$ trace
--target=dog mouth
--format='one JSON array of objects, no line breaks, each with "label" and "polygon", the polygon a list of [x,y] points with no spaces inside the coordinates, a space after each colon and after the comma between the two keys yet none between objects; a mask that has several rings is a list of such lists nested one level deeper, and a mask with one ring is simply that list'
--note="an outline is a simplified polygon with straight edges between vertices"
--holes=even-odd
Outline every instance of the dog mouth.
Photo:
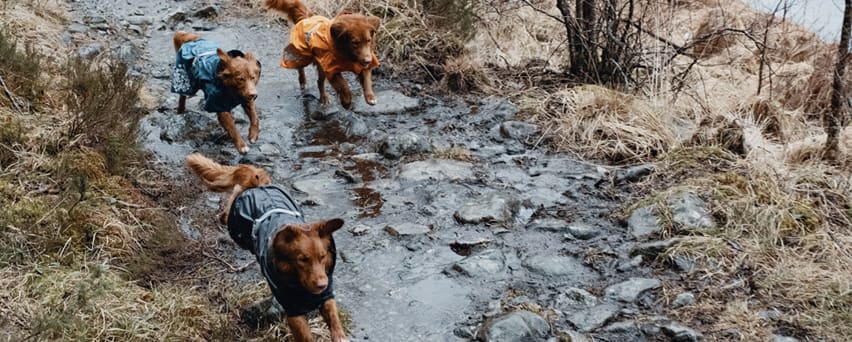
[{"label": "dog mouth", "polygon": [[365,67],[365,68],[370,66],[371,62],[363,62],[363,61],[359,64],[363,67]]}]

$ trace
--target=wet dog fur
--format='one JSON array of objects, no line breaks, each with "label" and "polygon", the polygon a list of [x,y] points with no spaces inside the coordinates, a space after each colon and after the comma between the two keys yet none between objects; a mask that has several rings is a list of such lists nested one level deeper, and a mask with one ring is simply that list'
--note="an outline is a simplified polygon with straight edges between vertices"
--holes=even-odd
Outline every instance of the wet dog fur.
[{"label": "wet dog fur", "polygon": [[[380,25],[380,18],[373,16],[366,16],[358,14],[341,14],[335,18],[331,28],[331,33],[335,50],[341,56],[365,66],[370,65],[376,45],[375,35]],[[320,94],[320,102],[326,106],[329,102],[324,83],[327,78],[338,96],[342,106],[347,109],[352,109],[352,95],[348,83],[340,73],[327,75],[318,63],[314,63],[317,68],[318,77],[317,82]],[[293,24],[314,15],[300,0],[265,0],[266,7],[283,12]],[[375,105],[377,100],[373,90],[372,73],[372,68],[366,68],[357,76],[362,87],[366,104]],[[298,68],[300,88],[305,91],[306,85],[306,76],[303,68]]]},{"label": "wet dog fur", "polygon": [[[311,293],[318,294],[323,292],[329,284],[327,272],[336,256],[329,253],[332,234],[343,226],[343,219],[336,218],[326,221],[320,221],[288,226],[278,232],[274,238],[270,255],[273,264],[277,269],[277,273],[288,279],[298,279],[300,285]],[[223,217],[223,223],[227,223],[227,215],[234,200],[241,192],[257,186],[271,184],[269,174],[263,169],[250,165],[228,166],[222,165],[196,152],[186,157],[186,163],[193,173],[199,176],[209,189],[216,192],[230,192],[230,197],[226,200]],[[333,342],[349,342],[340,320],[335,300],[331,299],[323,303],[319,310],[330,330]],[[307,318],[303,316],[287,317],[287,322],[296,342],[314,342]]]},{"label": "wet dog fur", "polygon": [[[222,83],[229,91],[242,97],[247,103],[242,106],[243,110],[249,118],[250,124],[248,135],[249,143],[255,143],[259,135],[259,122],[254,101],[258,95],[256,87],[260,77],[260,64],[251,53],[247,53],[243,56],[232,56],[221,49],[217,49],[217,54],[220,59],[221,71],[216,75]],[[249,149],[238,130],[231,112],[217,112],[219,123],[226,131],[236,147],[241,154],[246,154]],[[179,31],[174,34],[173,41],[176,53],[184,43],[200,39],[200,35],[183,31]],[[186,96],[180,95],[177,113],[186,113]]]}]

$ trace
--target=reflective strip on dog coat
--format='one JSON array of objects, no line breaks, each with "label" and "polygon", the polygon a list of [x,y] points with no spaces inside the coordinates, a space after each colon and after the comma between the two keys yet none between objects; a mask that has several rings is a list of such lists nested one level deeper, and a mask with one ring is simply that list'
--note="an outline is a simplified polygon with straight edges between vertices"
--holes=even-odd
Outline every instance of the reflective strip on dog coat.
[{"label": "reflective strip on dog coat", "polygon": [[270,288],[277,301],[281,304],[288,316],[300,316],[318,308],[329,299],[334,298],[333,289],[333,273],[336,262],[336,248],[332,237],[329,252],[333,256],[332,265],[328,273],[328,288],[319,295],[312,294],[303,288],[298,279],[289,279],[284,275],[276,274],[276,270],[269,257],[274,237],[283,228],[288,225],[305,223],[303,211],[287,191],[276,185],[269,185],[245,190],[235,199],[229,212],[228,226],[230,235],[235,242],[255,255]]},{"label": "reflective strip on dog coat", "polygon": [[[281,67],[293,69],[307,66],[316,60],[329,78],[335,74],[345,71],[349,71],[359,74],[366,68],[356,61],[352,61],[338,53],[334,48],[334,42],[330,31],[334,21],[322,16],[313,16],[300,21],[291,28],[289,45],[285,48],[281,63]],[[375,68],[381,64],[373,51],[372,62],[368,68]]]}]

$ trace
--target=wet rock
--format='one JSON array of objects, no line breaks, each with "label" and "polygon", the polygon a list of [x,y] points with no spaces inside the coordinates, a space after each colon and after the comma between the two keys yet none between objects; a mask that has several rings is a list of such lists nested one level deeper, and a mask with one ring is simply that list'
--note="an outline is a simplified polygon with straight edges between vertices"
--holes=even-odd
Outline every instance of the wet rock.
[{"label": "wet rock", "polygon": [[474,250],[480,250],[485,248],[492,240],[482,237],[471,237],[473,238],[462,239],[458,239],[448,244],[453,252],[459,255],[466,256],[470,255]]},{"label": "wet rock", "polygon": [[520,141],[524,142],[538,132],[539,132],[539,127],[536,125],[524,122],[518,121],[506,121],[500,125],[500,132],[503,137]]},{"label": "wet rock", "polygon": [[420,235],[428,233],[430,230],[429,226],[408,222],[397,224],[387,226],[383,229],[391,235],[396,237],[407,236]]},{"label": "wet rock", "polygon": [[763,320],[768,320],[772,321],[777,320],[783,317],[783,312],[777,309],[773,309],[769,310],[765,310],[758,312],[757,317]]},{"label": "wet rock", "polygon": [[672,239],[653,241],[636,245],[631,250],[631,256],[642,255],[650,259],[656,258],[657,255],[667,250],[671,247],[675,245],[679,240],[675,238]]},{"label": "wet rock", "polygon": [[461,327],[457,327],[453,330],[453,334],[457,337],[469,340],[474,340],[476,337],[474,327],[467,326],[463,326]]},{"label": "wet rock", "polygon": [[661,283],[658,279],[644,278],[630,278],[629,280],[609,286],[604,291],[607,298],[615,299],[623,302],[632,303],[645,291],[661,287]]},{"label": "wet rock", "polygon": [[548,207],[567,204],[567,198],[560,192],[548,187],[537,187],[539,188],[534,188],[523,193],[524,199],[529,201],[534,207]]},{"label": "wet rock", "polygon": [[661,330],[674,342],[698,342],[703,340],[703,335],[700,333],[692,329],[675,322],[671,322],[662,326],[661,325]]},{"label": "wet rock", "polygon": [[641,332],[635,322],[631,321],[624,321],[620,322],[615,322],[608,325],[602,331],[623,335],[628,335],[633,336],[641,334]]},{"label": "wet rock", "polygon": [[83,20],[88,24],[93,25],[106,23],[106,18],[105,18],[101,16],[85,16]]},{"label": "wet rock", "polygon": [[153,19],[151,17],[138,15],[132,15],[134,16],[129,16],[125,18],[127,22],[131,25],[135,25],[142,26],[150,25],[153,23]]},{"label": "wet rock", "polygon": [[144,33],[144,29],[141,27],[137,25],[128,25],[127,29],[131,32],[136,35],[141,35]]},{"label": "wet rock", "polygon": [[576,287],[572,287],[567,289],[562,293],[559,294],[556,300],[557,306],[563,311],[567,311],[567,308],[586,307],[591,307],[595,305],[599,299],[587,291]]},{"label": "wet rock", "polygon": [[651,164],[644,164],[642,165],[634,166],[627,169],[621,171],[616,174],[615,180],[616,184],[619,184],[627,182],[636,182],[649,175],[655,170],[655,166]]},{"label": "wet rock", "polygon": [[518,205],[518,201],[511,197],[497,193],[493,193],[482,197],[466,204],[455,212],[454,217],[458,222],[471,224],[484,223],[490,224],[495,223],[510,223],[514,214],[517,210]]},{"label": "wet rock", "polygon": [[279,149],[274,145],[269,143],[265,143],[265,144],[260,145],[258,149],[260,153],[264,155],[271,156],[277,156],[281,153]]},{"label": "wet rock", "polygon": [[526,226],[531,229],[541,230],[553,232],[561,232],[565,231],[568,225],[565,221],[558,219],[547,218],[543,219],[536,219]]},{"label": "wet rock", "polygon": [[427,153],[432,150],[431,145],[426,138],[415,133],[411,132],[407,132],[397,135],[391,135],[389,136],[379,143],[379,152],[386,157],[390,159],[398,159],[402,156],[423,153]]},{"label": "wet rock", "polygon": [[580,311],[568,316],[567,320],[577,328],[581,332],[589,332],[599,328],[618,314],[620,308],[617,304],[606,303],[584,310]]},{"label": "wet rock", "polygon": [[274,322],[282,318],[285,314],[283,309],[279,303],[273,298],[266,298],[268,299],[261,300],[251,305],[242,312],[240,316],[244,323],[255,328],[263,326]]},{"label": "wet rock", "polygon": [[477,116],[479,117],[480,121],[493,122],[502,122],[513,118],[517,112],[516,106],[510,102],[504,99],[489,99],[481,103],[479,107]]},{"label": "wet rock", "polygon": [[691,293],[689,292],[686,292],[679,294],[672,303],[671,306],[674,309],[693,304],[695,300],[695,296]]},{"label": "wet rock", "polygon": [[362,236],[368,234],[370,230],[370,227],[363,224],[358,224],[349,229],[350,233],[355,236]]},{"label": "wet rock", "polygon": [[577,222],[579,223],[573,223],[568,226],[568,230],[571,234],[574,237],[581,240],[587,240],[596,237],[602,232],[597,228],[588,224]]},{"label": "wet rock", "polygon": [[354,112],[361,114],[381,115],[388,114],[402,114],[420,107],[420,101],[416,98],[409,97],[395,90],[384,90],[375,92],[377,100],[377,104],[372,106],[365,103],[364,98],[354,98]]},{"label": "wet rock", "polygon": [[793,337],[791,337],[780,335],[772,335],[770,342],[799,342],[799,340]]},{"label": "wet rock", "polygon": [[66,30],[70,33],[84,33],[88,31],[89,27],[85,25],[77,23],[72,23],[74,24],[69,25]]},{"label": "wet rock", "polygon": [[653,212],[653,208],[649,206],[647,207],[642,207],[634,210],[628,219],[628,227],[631,235],[638,239],[640,239],[659,232],[662,229],[660,225],[657,217]]},{"label": "wet rock", "polygon": [[625,272],[632,270],[642,265],[643,259],[644,259],[642,255],[637,255],[632,258],[631,259],[621,263],[617,268],[618,271]]},{"label": "wet rock", "polygon": [[486,311],[484,315],[487,319],[488,318],[496,316],[501,313],[502,308],[500,300],[493,300],[488,303],[488,306]]},{"label": "wet rock", "polygon": [[331,193],[337,192],[341,190],[341,184],[328,178],[323,177],[302,179],[292,182],[291,186],[296,190],[312,197],[323,197]]},{"label": "wet rock", "polygon": [[197,22],[192,24],[191,26],[194,30],[201,31],[211,31],[216,29],[220,26],[218,24],[204,21],[200,21],[202,22]]},{"label": "wet rock", "polygon": [[217,5],[209,5],[197,10],[193,14],[194,17],[201,18],[205,18],[210,19],[219,17],[222,13],[222,8]]},{"label": "wet rock", "polygon": [[563,334],[568,337],[568,341],[566,342],[590,342],[591,340],[585,335],[577,331],[571,330],[567,330],[569,331],[564,331]]},{"label": "wet rock", "polygon": [[586,279],[594,277],[594,272],[573,257],[553,255],[547,255],[543,254],[526,258],[522,263],[526,268],[535,273],[546,276],[570,276],[575,280]]},{"label": "wet rock", "polygon": [[538,341],[544,340],[550,333],[550,324],[540,316],[525,310],[519,310],[506,315],[489,322],[481,332],[485,335],[480,337],[485,341],[494,342],[515,342]]},{"label": "wet rock", "polygon": [[414,162],[403,165],[399,175],[400,179],[410,181],[439,180],[437,181],[448,180],[468,180],[474,178],[472,164],[453,160],[437,159],[429,159],[427,160]]},{"label": "wet rock", "polygon": [[141,54],[141,50],[135,46],[131,43],[127,42],[119,46],[116,50],[115,54],[118,59],[125,64],[129,66],[133,66],[136,62]]},{"label": "wet rock", "polygon": [[186,21],[188,18],[187,12],[181,9],[178,9],[174,11],[167,14],[163,20],[165,23],[172,25]]},{"label": "wet rock", "polygon": [[358,183],[358,179],[355,175],[348,171],[340,169],[339,169],[334,172],[335,177],[341,178],[343,180],[347,183],[352,184]]},{"label": "wet rock", "polygon": [[504,271],[506,262],[505,255],[498,249],[484,251],[481,253],[466,257],[453,265],[453,270],[470,277],[478,277],[492,275]]},{"label": "wet rock", "polygon": [[91,59],[95,57],[101,53],[104,49],[103,44],[99,43],[91,43],[78,48],[77,52],[80,57],[84,59]]},{"label": "wet rock", "polygon": [[710,214],[706,208],[705,202],[692,192],[682,192],[669,199],[668,204],[672,214],[672,218],[673,222],[680,225],[683,229],[690,230],[698,230],[710,228],[714,226],[714,221]]}]

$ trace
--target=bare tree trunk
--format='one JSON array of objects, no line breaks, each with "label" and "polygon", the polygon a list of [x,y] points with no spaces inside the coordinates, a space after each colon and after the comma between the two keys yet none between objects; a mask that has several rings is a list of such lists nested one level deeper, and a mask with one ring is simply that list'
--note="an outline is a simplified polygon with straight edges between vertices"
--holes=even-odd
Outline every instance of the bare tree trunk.
[{"label": "bare tree trunk", "polygon": [[831,102],[831,111],[825,114],[823,122],[827,137],[824,153],[824,158],[828,160],[836,160],[838,152],[838,135],[845,122],[846,110],[844,103],[847,98],[843,79],[849,55],[850,34],[852,34],[852,0],[845,0],[844,18],[838,50],[838,57],[834,75]]}]

